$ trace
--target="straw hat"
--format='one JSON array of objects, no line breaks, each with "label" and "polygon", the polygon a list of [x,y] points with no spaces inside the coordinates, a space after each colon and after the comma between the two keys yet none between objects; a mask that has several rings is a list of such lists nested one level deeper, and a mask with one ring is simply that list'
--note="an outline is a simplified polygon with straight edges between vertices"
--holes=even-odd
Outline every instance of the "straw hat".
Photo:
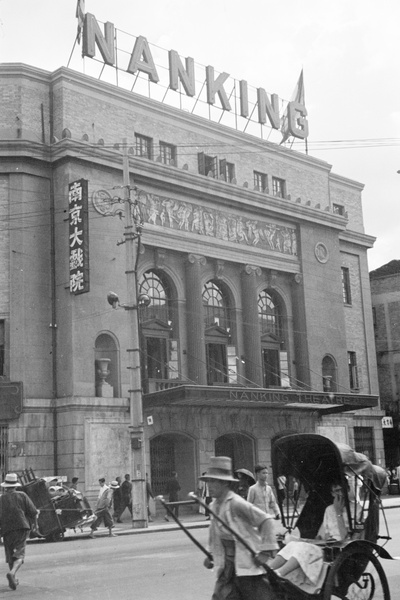
[{"label": "straw hat", "polygon": [[117,481],[113,481],[111,482],[109,487],[112,489],[119,489],[120,486],[119,485]]},{"label": "straw hat", "polygon": [[244,468],[240,468],[242,469],[238,469],[235,471],[235,475],[237,475],[239,473],[246,476],[245,477],[252,483],[252,485],[256,483],[256,480],[252,472]]},{"label": "straw hat", "polygon": [[2,488],[4,488],[18,487],[22,485],[18,482],[18,478],[16,473],[7,473],[4,482],[0,484]]},{"label": "straw hat", "polygon": [[239,481],[233,477],[232,468],[232,461],[230,457],[219,456],[217,457],[210,457],[210,465],[208,469],[199,479],[203,481],[209,479],[215,479],[234,482]]}]

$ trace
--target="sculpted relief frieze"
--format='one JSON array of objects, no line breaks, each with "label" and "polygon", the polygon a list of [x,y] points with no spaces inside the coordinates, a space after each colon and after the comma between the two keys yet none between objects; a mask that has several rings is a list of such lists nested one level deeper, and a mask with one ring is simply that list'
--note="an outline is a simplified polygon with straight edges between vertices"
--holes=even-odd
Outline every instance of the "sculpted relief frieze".
[{"label": "sculpted relief frieze", "polygon": [[[215,238],[228,242],[267,249],[272,251],[294,256],[298,254],[296,230],[293,228],[266,222],[256,219],[247,219],[235,214],[157,195],[141,191],[138,194],[138,199],[141,209],[143,222],[149,224]],[[111,202],[104,199],[104,190],[93,193],[93,207],[103,215],[107,215],[107,209],[116,211]]]},{"label": "sculpted relief frieze", "polygon": [[245,219],[240,216],[230,213],[168,198],[152,194],[141,192],[141,200],[144,222],[151,224],[217,238],[224,241],[260,247],[287,254],[297,256],[297,238],[295,229],[258,220]]}]

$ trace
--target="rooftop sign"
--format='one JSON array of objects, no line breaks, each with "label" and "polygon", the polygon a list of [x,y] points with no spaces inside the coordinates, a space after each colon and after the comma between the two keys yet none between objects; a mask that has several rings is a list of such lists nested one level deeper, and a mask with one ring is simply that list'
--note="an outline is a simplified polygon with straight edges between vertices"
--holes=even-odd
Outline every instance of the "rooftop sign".
[{"label": "rooftop sign", "polygon": [[[282,142],[291,137],[306,139],[308,135],[307,111],[304,104],[304,91],[302,74],[291,101],[283,102],[276,93],[269,94],[263,87],[254,88],[245,80],[236,80],[225,72],[217,73],[212,65],[201,67],[190,57],[183,58],[174,50],[165,51],[156,46],[152,47],[144,36],[136,37],[116,30],[113,23],[107,22],[101,27],[93,14],[87,13],[84,17],[82,31],[83,35],[82,56],[98,60],[96,49],[100,55],[102,66],[100,77],[106,77],[105,67],[112,67],[117,72],[117,84],[127,86],[127,75],[131,77],[129,86],[131,90],[176,106],[184,110],[210,118],[244,131],[250,126],[257,124],[278,132]],[[169,91],[176,92],[173,99]]]}]

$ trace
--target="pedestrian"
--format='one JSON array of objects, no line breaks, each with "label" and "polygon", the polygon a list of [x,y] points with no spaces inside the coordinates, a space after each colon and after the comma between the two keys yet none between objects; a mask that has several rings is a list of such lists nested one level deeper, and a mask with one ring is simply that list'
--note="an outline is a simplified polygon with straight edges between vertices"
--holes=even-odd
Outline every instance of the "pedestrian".
[{"label": "pedestrian", "polygon": [[[280,511],[271,486],[267,483],[269,472],[268,467],[265,465],[259,464],[255,466],[255,473],[257,478],[257,482],[249,488],[247,500],[264,512],[271,518],[280,519]],[[271,537],[263,540],[263,544],[261,550],[268,556],[273,558],[278,550],[278,546],[273,528],[271,528]]]},{"label": "pedestrian", "polygon": [[[210,496],[209,487],[207,483],[199,478],[198,495],[203,501],[207,506],[211,503],[212,497]],[[205,508],[200,504],[199,509],[200,514],[205,514],[206,520],[210,520],[209,512],[207,508]],[[204,476],[206,472],[202,472],[202,476]]]},{"label": "pedestrian", "polygon": [[152,518],[150,508],[150,498],[154,498],[154,496],[149,478],[148,473],[146,473],[146,497],[147,503],[148,521],[152,523]]},{"label": "pedestrian", "polygon": [[19,582],[16,576],[18,571],[24,562],[25,556],[26,544],[32,525],[37,529],[37,518],[39,513],[32,501],[24,492],[16,490],[20,486],[16,473],[8,473],[5,477],[5,479],[1,486],[5,492],[0,496],[0,534],[3,539],[6,561],[9,567],[9,571],[7,574],[8,584],[11,589],[15,590]]},{"label": "pedestrian", "polygon": [[[167,482],[166,488],[166,492],[169,498],[169,502],[179,502],[179,492],[181,489],[178,479],[178,475],[176,471],[172,471],[171,478]],[[177,518],[179,515],[179,506],[177,505],[172,507],[172,510]],[[164,519],[169,522],[169,520],[166,514]]]},{"label": "pedestrian", "polygon": [[295,506],[297,505],[299,498],[299,483],[297,479],[295,478],[293,478],[293,499]]},{"label": "pedestrian", "polygon": [[130,474],[125,474],[124,480],[121,485],[121,511],[119,516],[119,520],[121,520],[122,515],[127,507],[130,512],[132,516],[132,484],[130,480]]},{"label": "pedestrian", "polygon": [[96,520],[91,525],[91,532],[89,537],[94,538],[94,533],[103,520],[104,522],[104,526],[108,528],[110,537],[116,537],[116,534],[112,532],[114,524],[111,512],[111,508],[113,497],[113,491],[119,488],[118,481],[112,481],[108,487],[105,483],[105,478],[99,478],[100,490],[95,510]]},{"label": "pedestrian", "polygon": [[284,501],[286,497],[286,478],[283,474],[277,478],[277,494],[278,502],[282,504],[283,504]]},{"label": "pedestrian", "polygon": [[123,523],[120,519],[122,500],[122,496],[121,487],[122,481],[120,476],[116,476],[115,481],[117,481],[119,487],[113,490],[113,517],[116,521],[118,523]]},{"label": "pedestrian", "polygon": [[206,481],[210,489],[210,493],[214,499],[210,506],[211,519],[209,531],[209,547],[213,557],[212,562],[207,557],[203,564],[208,568],[217,567],[217,577],[212,600],[270,600],[275,597],[265,576],[265,571],[254,562],[252,554],[226,529],[215,518],[213,513],[217,514],[233,530],[253,548],[255,553],[259,552],[263,538],[270,537],[272,520],[267,514],[235,493],[231,489],[232,484],[239,481],[233,477],[231,458],[219,456],[210,458],[210,466],[207,472],[201,476],[201,480]]},{"label": "pedestrian", "polygon": [[242,468],[235,470],[235,474],[239,480],[238,487],[237,485],[236,491],[241,497],[247,500],[248,492],[249,488],[256,483],[254,476],[249,470]]}]

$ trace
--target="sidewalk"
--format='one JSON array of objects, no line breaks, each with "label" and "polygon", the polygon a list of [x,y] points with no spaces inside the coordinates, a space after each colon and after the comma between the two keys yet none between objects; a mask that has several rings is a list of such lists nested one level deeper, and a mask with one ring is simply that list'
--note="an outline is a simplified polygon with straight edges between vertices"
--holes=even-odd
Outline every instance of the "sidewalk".
[{"label": "sidewalk", "polygon": [[[129,512],[125,514],[123,522],[120,524],[116,523],[113,532],[119,536],[121,535],[142,534],[160,532],[165,532],[180,529],[170,516],[168,522],[164,520],[165,512],[161,508],[156,517],[153,517],[153,521],[148,523],[148,528],[133,528]],[[209,527],[209,521],[201,514],[193,512],[194,513],[183,513],[180,519],[184,526],[188,529],[196,529]],[[384,495],[382,498],[382,503],[385,509],[400,508],[400,495]],[[66,530],[65,538],[87,538],[91,532],[90,527],[86,527],[81,531]],[[95,537],[108,537],[108,529],[101,527],[95,533]]]}]

